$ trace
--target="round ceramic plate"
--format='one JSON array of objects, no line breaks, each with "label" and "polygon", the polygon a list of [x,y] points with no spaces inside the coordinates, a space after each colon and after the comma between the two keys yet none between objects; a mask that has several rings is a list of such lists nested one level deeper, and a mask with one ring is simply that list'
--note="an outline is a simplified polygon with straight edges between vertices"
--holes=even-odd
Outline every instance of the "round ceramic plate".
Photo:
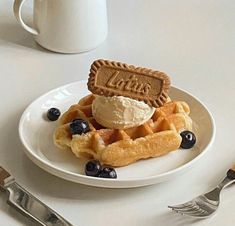
[{"label": "round ceramic plate", "polygon": [[25,152],[32,161],[40,167],[52,174],[70,181],[98,187],[121,188],[136,187],[148,185],[161,182],[173,178],[183,173],[186,169],[189,170],[194,164],[199,163],[200,158],[204,155],[213,141],[215,136],[215,125],[212,116],[208,110],[199,100],[188,93],[178,88],[172,87],[169,96],[174,100],[184,100],[189,104],[191,111],[190,115],[194,122],[194,126],[193,130],[197,138],[197,144],[191,149],[184,150],[182,149],[178,150],[161,157],[142,160],[130,165],[124,167],[116,168],[118,179],[108,179],[85,176],[84,169],[85,161],[77,158],[70,151],[62,151],[55,147],[53,143],[53,132],[57,125],[57,121],[53,122],[46,120],[45,114],[49,108],[54,107],[59,108],[62,113],[68,109],[70,105],[78,102],[78,100],[89,93],[87,89],[86,81],[78,81],[55,89],[45,94],[37,99],[27,107],[22,116],[19,125],[19,132],[20,138],[25,148]]}]

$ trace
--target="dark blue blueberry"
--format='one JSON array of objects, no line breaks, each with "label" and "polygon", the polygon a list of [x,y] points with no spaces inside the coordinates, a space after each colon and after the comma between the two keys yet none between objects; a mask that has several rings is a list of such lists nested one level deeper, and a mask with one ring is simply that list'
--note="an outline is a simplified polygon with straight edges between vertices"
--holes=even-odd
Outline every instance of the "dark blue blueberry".
[{"label": "dark blue blueberry", "polygon": [[74,119],[70,124],[70,130],[72,135],[77,134],[81,135],[81,134],[89,132],[90,130],[88,122],[82,119]]},{"label": "dark blue blueberry", "polygon": [[59,109],[55,108],[50,108],[47,112],[47,118],[51,121],[56,121],[59,117],[61,113]]},{"label": "dark blue blueberry", "polygon": [[180,133],[181,137],[182,137],[182,141],[180,147],[186,149],[192,148],[196,142],[196,137],[193,132],[189,131],[184,131]]},{"label": "dark blue blueberry", "polygon": [[85,166],[85,174],[88,176],[92,176],[96,177],[99,176],[100,173],[102,168],[100,163],[98,162],[100,161],[92,160],[88,162],[87,162]]},{"label": "dark blue blueberry", "polygon": [[109,178],[113,179],[117,178],[117,175],[115,169],[114,169],[110,167],[104,167],[101,172],[100,171],[99,177],[104,178]]}]

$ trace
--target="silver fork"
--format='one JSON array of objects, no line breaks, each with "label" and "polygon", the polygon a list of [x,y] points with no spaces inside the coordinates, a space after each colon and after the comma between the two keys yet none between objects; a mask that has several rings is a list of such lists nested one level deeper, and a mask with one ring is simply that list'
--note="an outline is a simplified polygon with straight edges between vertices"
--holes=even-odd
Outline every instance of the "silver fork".
[{"label": "silver fork", "polygon": [[220,202],[220,192],[226,187],[231,184],[235,182],[235,165],[229,169],[226,176],[222,181],[222,182],[217,185],[214,189],[209,192],[199,196],[195,198],[188,202],[179,205],[169,206],[167,207],[178,213],[179,213],[190,216],[200,218],[205,218],[210,216],[214,213],[215,213],[219,206]]}]

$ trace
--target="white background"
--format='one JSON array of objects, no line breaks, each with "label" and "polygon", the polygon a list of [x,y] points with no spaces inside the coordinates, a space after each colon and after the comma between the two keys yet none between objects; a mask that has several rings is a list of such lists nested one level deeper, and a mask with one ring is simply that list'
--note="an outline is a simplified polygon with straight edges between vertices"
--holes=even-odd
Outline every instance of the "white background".
[{"label": "white background", "polygon": [[[234,225],[235,187],[229,187],[224,191],[220,208],[214,217],[200,221],[176,215],[167,209],[167,205],[180,203],[212,188],[222,179],[228,169],[235,161],[234,133],[235,123],[235,109],[234,105],[235,87],[235,0],[126,0],[108,0],[109,28],[108,39],[95,50],[87,53],[71,55],[57,54],[45,50],[35,44],[33,37],[21,28],[17,23],[12,12],[13,0],[0,0],[0,96],[1,100],[0,115],[0,164],[9,170],[14,176],[18,182],[43,201],[56,210],[76,226],[102,226],[106,225],[119,226],[193,225],[200,226],[205,225],[209,226]],[[116,60],[140,66],[148,67],[163,71],[170,75],[174,85],[186,90],[199,98],[211,111],[215,119],[217,130],[216,139],[211,149],[206,155],[194,168],[183,175],[171,181],[147,187],[131,189],[108,189],[94,188],[65,181],[49,174],[33,164],[24,154],[18,136],[18,122],[23,111],[29,103],[42,94],[61,85],[86,78],[91,64],[96,58],[102,58]],[[35,225],[27,220],[6,204],[6,196],[1,192],[0,197],[0,225]],[[30,25],[32,10],[32,2],[28,1],[24,8],[25,19]]]}]

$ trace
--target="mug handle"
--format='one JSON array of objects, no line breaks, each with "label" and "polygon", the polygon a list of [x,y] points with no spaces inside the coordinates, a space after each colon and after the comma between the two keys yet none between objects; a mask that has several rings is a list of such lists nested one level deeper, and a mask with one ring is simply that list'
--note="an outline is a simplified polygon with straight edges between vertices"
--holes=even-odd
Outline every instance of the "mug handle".
[{"label": "mug handle", "polygon": [[14,14],[17,20],[25,30],[34,35],[38,35],[40,33],[37,30],[25,24],[22,18],[21,11],[22,11],[22,7],[25,1],[26,0],[15,0],[13,10],[14,8]]}]

